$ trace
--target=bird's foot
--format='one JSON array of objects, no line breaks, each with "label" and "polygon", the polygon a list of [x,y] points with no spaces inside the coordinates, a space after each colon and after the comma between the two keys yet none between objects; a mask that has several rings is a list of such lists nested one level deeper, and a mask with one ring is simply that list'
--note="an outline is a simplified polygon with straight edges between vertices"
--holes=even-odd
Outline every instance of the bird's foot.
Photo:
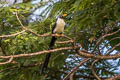
[{"label": "bird's foot", "polygon": [[63,37],[66,35],[62,34],[60,35]]},{"label": "bird's foot", "polygon": [[56,32],[55,36],[58,37],[59,36]]}]

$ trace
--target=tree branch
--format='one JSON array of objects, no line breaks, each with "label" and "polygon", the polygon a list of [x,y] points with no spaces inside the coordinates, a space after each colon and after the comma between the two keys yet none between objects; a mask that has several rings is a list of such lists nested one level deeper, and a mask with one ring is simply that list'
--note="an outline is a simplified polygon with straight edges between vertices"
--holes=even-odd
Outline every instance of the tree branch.
[{"label": "tree branch", "polygon": [[113,59],[120,58],[120,53],[112,55],[102,55],[104,56],[100,55],[95,55],[91,53],[82,51],[83,50],[78,50],[78,54],[81,56],[88,58],[101,59]]},{"label": "tree branch", "polygon": [[[64,48],[60,48],[49,50],[41,51],[33,53],[23,54],[14,55],[8,56],[0,56],[1,59],[8,59],[12,57],[12,60],[14,58],[27,57],[39,55],[44,54],[51,53],[63,50],[69,50],[74,48],[72,47],[62,47]],[[3,64],[7,64],[11,62],[11,58],[8,62],[4,63],[0,63],[2,65]],[[78,48],[80,47],[75,47]]]},{"label": "tree branch", "polygon": [[22,31],[17,33],[8,35],[4,35],[0,36],[0,38],[4,38],[16,36],[20,34],[21,34],[27,30],[22,30]]},{"label": "tree branch", "polygon": [[1,62],[0,65],[2,65],[7,64],[12,62],[13,58],[12,56],[11,56],[8,61],[4,62]]},{"label": "tree branch", "polygon": [[63,41],[62,42],[60,41],[55,42],[59,44],[64,44],[65,42],[65,44],[69,43],[73,43],[73,41],[71,40],[67,40],[69,41]]},{"label": "tree branch", "polygon": [[94,69],[94,67],[95,63],[99,61],[97,58],[92,64],[91,67],[93,75],[97,78],[95,79],[101,80],[99,76],[98,77]]}]

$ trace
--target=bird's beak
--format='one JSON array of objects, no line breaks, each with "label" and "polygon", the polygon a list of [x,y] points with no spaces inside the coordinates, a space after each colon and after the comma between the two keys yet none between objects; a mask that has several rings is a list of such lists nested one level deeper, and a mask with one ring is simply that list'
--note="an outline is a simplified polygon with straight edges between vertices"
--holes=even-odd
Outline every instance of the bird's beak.
[{"label": "bird's beak", "polygon": [[67,14],[63,14],[64,17],[68,15]]}]

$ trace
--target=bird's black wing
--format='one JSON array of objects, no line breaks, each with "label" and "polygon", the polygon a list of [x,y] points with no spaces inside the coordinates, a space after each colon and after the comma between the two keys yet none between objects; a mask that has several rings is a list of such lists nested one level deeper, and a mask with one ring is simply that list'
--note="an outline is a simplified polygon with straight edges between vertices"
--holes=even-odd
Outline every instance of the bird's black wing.
[{"label": "bird's black wing", "polygon": [[69,26],[69,24],[65,24],[64,30],[65,29]]},{"label": "bird's black wing", "polygon": [[54,34],[54,30],[56,27],[56,21],[53,25],[52,30],[52,34]]}]

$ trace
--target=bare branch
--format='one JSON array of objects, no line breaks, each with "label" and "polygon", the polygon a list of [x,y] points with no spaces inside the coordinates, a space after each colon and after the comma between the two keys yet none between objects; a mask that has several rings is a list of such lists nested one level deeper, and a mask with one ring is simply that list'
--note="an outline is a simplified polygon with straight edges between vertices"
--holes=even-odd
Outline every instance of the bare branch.
[{"label": "bare branch", "polygon": [[98,77],[94,69],[94,67],[95,63],[99,61],[97,58],[92,64],[91,67],[93,75],[97,78],[95,79],[101,80],[99,76]]},{"label": "bare branch", "polygon": [[13,58],[12,56],[11,56],[8,61],[4,62],[1,62],[0,65],[2,65],[7,64],[12,62]]},{"label": "bare branch", "polygon": [[18,16],[18,12],[16,12],[16,17],[18,21],[23,29],[26,29],[20,20]]},{"label": "bare branch", "polygon": [[0,36],[0,38],[4,38],[16,36],[20,34],[21,34],[27,30],[23,30],[23,31],[13,34],[8,35],[4,35]]}]

